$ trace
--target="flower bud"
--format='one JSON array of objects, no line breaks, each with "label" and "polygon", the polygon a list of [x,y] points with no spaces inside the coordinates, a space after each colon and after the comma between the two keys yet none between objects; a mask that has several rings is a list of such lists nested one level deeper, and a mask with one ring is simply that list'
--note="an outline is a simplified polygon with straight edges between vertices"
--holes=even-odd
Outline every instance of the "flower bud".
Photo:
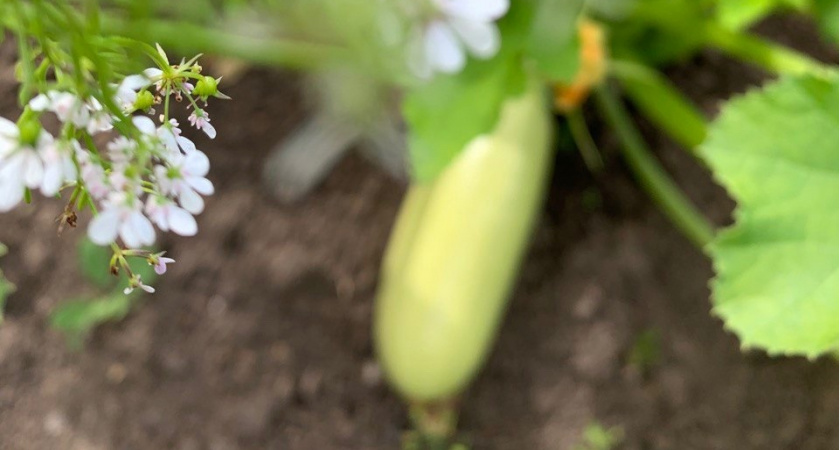
[{"label": "flower bud", "polygon": [[43,128],[35,115],[23,113],[21,116],[17,124],[19,131],[19,136],[20,142],[28,145],[35,146]]},{"label": "flower bud", "polygon": [[148,110],[155,102],[154,94],[145,89],[138,92],[136,99],[133,105],[134,110],[144,111]]},{"label": "flower bud", "polygon": [[198,96],[203,99],[206,99],[207,97],[214,96],[218,93],[218,81],[210,76],[204,76],[197,82],[196,86],[192,92],[194,95]]}]

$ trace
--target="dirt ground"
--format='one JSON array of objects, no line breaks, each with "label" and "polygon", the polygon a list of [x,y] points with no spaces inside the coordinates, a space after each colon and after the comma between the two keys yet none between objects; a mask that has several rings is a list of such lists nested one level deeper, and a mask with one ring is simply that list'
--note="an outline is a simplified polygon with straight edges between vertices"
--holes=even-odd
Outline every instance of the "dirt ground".
[{"label": "dirt ground", "polygon": [[[56,237],[54,219],[62,205],[44,199],[0,217],[0,238],[11,250],[0,266],[19,289],[9,300],[0,333],[0,449],[211,449],[395,449],[408,423],[401,404],[382,381],[371,350],[370,315],[379,262],[404,189],[360,157],[347,157],[317,191],[295,206],[279,206],[260,185],[261,166],[273,145],[303,120],[299,81],[289,74],[254,69],[227,91],[236,101],[215,104],[214,122],[220,134],[215,142],[196,137],[213,162],[210,177],[218,190],[199,219],[200,235],[185,239],[166,236],[161,245],[179,260],[127,319],[98,328],[81,352],[69,349],[63,336],[48,326],[48,315],[63,299],[95,291],[79,280],[75,247],[82,230]],[[709,311],[710,262],[675,230],[638,189],[621,162],[611,135],[594,127],[607,157],[607,172],[596,179],[588,175],[576,153],[559,153],[549,199],[496,347],[485,369],[463,399],[462,439],[478,449],[569,449],[578,441],[585,426],[593,421],[624,429],[623,449],[767,449],[818,450],[836,448],[838,441],[838,365],[834,359],[769,358],[759,352],[741,353],[737,341]],[[720,100],[762,79],[762,75],[708,51],[668,73],[711,116]],[[726,224],[733,204],[686,153],[642,124],[662,161],[715,223]],[[16,116],[10,68],[5,61],[0,69],[0,116]],[[772,34],[814,50],[796,22],[784,21],[765,28]],[[644,336],[657,335],[656,356],[645,367],[632,363],[637,342]],[[829,49],[822,57],[835,61],[837,49]]]}]

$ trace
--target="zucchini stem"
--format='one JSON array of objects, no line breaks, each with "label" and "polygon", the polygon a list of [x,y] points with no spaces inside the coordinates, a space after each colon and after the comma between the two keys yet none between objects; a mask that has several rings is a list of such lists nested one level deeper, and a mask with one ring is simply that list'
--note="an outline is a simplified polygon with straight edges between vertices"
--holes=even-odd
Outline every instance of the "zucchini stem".
[{"label": "zucchini stem", "polygon": [[823,78],[833,76],[836,69],[829,65],[825,64],[795,50],[743,32],[732,31],[714,23],[706,24],[705,35],[706,43],[710,46],[742,60],[752,63],[774,73],[792,75],[804,75],[809,74]]},{"label": "zucchini stem", "polygon": [[599,106],[606,119],[614,129],[620,141],[624,157],[645,191],[649,194],[662,211],[681,232],[699,248],[703,249],[712,239],[714,235],[713,228],[709,222],[689,201],[657,161],[631,120],[618,98],[603,86],[596,90],[596,97]]}]

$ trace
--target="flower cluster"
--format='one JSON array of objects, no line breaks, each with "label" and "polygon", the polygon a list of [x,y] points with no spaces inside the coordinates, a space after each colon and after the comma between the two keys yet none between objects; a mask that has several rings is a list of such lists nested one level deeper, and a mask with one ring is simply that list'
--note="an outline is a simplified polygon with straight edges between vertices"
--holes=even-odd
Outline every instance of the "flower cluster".
[{"label": "flower cluster", "polygon": [[[116,274],[123,269],[129,278],[128,293],[135,288],[153,292],[129,267],[125,257],[143,257],[161,274],[173,260],[142,249],[155,243],[156,229],[184,236],[196,235],[198,229],[195,216],[204,210],[204,197],[213,194],[214,186],[206,177],[210,167],[208,158],[184,135],[178,121],[170,117],[170,102],[188,100],[190,124],[215,139],[216,133],[205,108],[209,97],[228,98],[218,91],[218,80],[203,75],[195,59],[170,66],[163,50],[157,49],[166,64],[126,77],[106,95],[110,102],[92,97],[84,98],[65,90],[50,90],[31,99],[17,123],[0,118],[0,212],[12,210],[37,189],[46,196],[59,195],[65,189],[72,191],[67,207],[59,218],[60,230],[66,225],[76,226],[76,210],[90,208],[94,215],[88,227],[88,237],[97,245],[110,245],[114,251],[110,270]],[[62,125],[61,132],[54,136],[42,128],[39,117],[47,111],[55,114]],[[154,121],[149,115],[162,106],[163,111]],[[103,148],[97,148],[95,142],[108,142]]]},{"label": "flower cluster", "polygon": [[466,65],[466,51],[480,59],[492,58],[500,49],[500,34],[494,22],[504,16],[509,8],[509,0],[422,0],[420,8],[414,7],[412,15],[416,17],[417,24],[411,32],[408,47],[408,62],[411,69],[418,77],[428,79],[436,72],[457,73]]}]

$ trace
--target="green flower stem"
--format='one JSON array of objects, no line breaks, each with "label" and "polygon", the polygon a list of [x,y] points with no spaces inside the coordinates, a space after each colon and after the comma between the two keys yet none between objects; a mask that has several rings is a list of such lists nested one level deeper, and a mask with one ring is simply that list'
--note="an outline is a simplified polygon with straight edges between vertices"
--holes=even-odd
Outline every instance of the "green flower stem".
[{"label": "green flower stem", "polygon": [[705,140],[707,123],[705,118],[695,105],[689,100],[662,75],[658,72],[646,66],[628,61],[611,61],[609,65],[609,72],[620,81],[629,100],[633,102],[646,117],[668,134],[678,143],[690,151],[693,155],[697,156],[696,149]]},{"label": "green flower stem", "polygon": [[199,48],[204,52],[246,60],[257,64],[270,65],[279,65],[296,69],[308,69],[317,68],[347,57],[340,48],[322,44],[288,41],[277,39],[264,39],[234,34],[217,29],[211,29],[189,23],[163,20],[129,21],[110,16],[103,15],[101,19],[103,33],[120,35],[144,41],[153,41],[182,53],[192,53]]},{"label": "green flower stem", "polygon": [[713,227],[688,200],[653,156],[618,98],[605,87],[601,87],[596,92],[596,99],[605,118],[612,126],[622,144],[622,148],[625,159],[643,187],[662,211],[685,236],[701,249],[707,245],[714,236]]},{"label": "green flower stem", "polygon": [[566,117],[571,134],[587,168],[593,173],[599,173],[603,171],[603,161],[588,129],[586,122],[580,109],[578,108],[568,113]]},{"label": "green flower stem", "polygon": [[835,68],[820,62],[794,50],[745,33],[729,30],[715,23],[708,23],[705,30],[705,40],[708,45],[743,60],[754,64],[774,73],[792,75],[803,75],[808,74],[820,77],[828,77],[835,76]]}]

